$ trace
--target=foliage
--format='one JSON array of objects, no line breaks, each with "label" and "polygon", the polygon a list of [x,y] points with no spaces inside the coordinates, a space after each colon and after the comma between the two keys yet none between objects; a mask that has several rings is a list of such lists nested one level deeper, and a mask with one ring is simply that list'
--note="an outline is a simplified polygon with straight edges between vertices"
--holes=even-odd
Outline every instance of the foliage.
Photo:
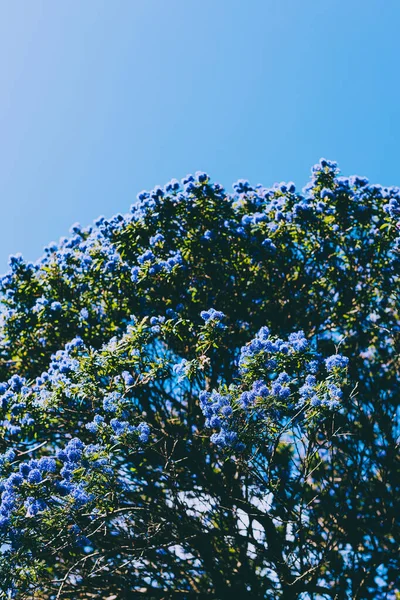
[{"label": "foliage", "polygon": [[395,598],[399,533],[397,509],[400,479],[398,453],[399,341],[400,189],[371,185],[363,177],[339,178],[336,164],[321,158],[301,195],[290,182],[267,189],[240,179],[231,195],[202,172],[140,194],[130,214],[98,219],[93,227],[72,226],[71,237],[49,246],[34,266],[18,256],[10,258],[10,271],[2,279],[0,435],[1,466],[0,555],[1,598],[209,597],[300,598]]}]

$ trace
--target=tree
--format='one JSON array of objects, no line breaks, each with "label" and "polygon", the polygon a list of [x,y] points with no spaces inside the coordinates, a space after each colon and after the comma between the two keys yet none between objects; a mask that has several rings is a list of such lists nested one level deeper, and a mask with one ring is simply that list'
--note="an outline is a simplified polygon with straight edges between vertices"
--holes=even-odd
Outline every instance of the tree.
[{"label": "tree", "polygon": [[202,172],[140,194],[130,214],[98,219],[93,227],[72,226],[71,237],[46,247],[44,257],[34,265],[17,256],[10,258],[10,272],[2,278],[1,370],[1,435],[0,576],[3,598],[192,598],[373,599],[394,598],[398,587],[399,499],[399,315],[400,189],[370,185],[364,177],[339,178],[336,163],[321,158],[301,195],[290,182],[268,189],[238,180],[231,195]]}]

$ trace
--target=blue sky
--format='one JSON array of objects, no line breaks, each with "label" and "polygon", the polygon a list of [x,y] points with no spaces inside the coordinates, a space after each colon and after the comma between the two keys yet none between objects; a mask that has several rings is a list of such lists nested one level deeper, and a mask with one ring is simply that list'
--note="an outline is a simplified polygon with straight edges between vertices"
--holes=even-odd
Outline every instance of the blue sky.
[{"label": "blue sky", "polygon": [[101,214],[107,215],[127,211],[139,191],[201,169],[228,187],[241,176],[266,185],[283,180],[294,180],[300,189],[307,180],[310,167],[322,156],[337,160],[344,174],[358,173],[385,185],[399,185],[400,96],[399,40],[400,6],[399,0],[201,0],[87,0],[16,2],[0,3],[0,205],[1,211],[0,272],[6,271],[8,255],[20,251],[31,261],[39,257],[45,244],[68,233],[71,223],[78,221],[86,226]]}]

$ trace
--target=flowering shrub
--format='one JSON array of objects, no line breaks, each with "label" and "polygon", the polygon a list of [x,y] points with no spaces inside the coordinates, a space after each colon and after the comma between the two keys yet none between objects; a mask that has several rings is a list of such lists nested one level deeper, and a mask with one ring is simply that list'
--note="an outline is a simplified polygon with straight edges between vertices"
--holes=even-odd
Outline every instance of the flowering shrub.
[{"label": "flowering shrub", "polygon": [[72,226],[70,237],[49,245],[37,264],[26,263],[21,256],[10,257],[10,271],[1,279],[0,366],[0,598],[168,597],[176,592],[185,597],[307,598],[322,597],[395,598],[397,572],[399,474],[398,455],[399,341],[400,189],[371,185],[364,177],[339,177],[336,163],[321,158],[301,194],[291,181],[266,188],[239,179],[231,195],[202,172],[140,194],[129,214],[98,219],[92,227]]}]

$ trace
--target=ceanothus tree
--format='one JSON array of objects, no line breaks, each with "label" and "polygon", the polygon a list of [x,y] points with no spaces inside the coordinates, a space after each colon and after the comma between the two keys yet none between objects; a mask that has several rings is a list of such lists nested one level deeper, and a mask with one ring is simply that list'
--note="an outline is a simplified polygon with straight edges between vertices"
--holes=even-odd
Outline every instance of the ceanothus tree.
[{"label": "ceanothus tree", "polygon": [[267,188],[240,179],[231,195],[202,172],[140,194],[130,213],[96,221],[93,227],[72,226],[71,237],[50,245],[36,265],[14,256],[1,283],[0,385],[0,564],[1,598],[70,599],[109,598],[262,599],[395,599],[399,584],[399,430],[400,366],[399,361],[400,189],[372,185],[362,177],[339,177],[336,163],[321,158],[302,194],[290,182]]}]

